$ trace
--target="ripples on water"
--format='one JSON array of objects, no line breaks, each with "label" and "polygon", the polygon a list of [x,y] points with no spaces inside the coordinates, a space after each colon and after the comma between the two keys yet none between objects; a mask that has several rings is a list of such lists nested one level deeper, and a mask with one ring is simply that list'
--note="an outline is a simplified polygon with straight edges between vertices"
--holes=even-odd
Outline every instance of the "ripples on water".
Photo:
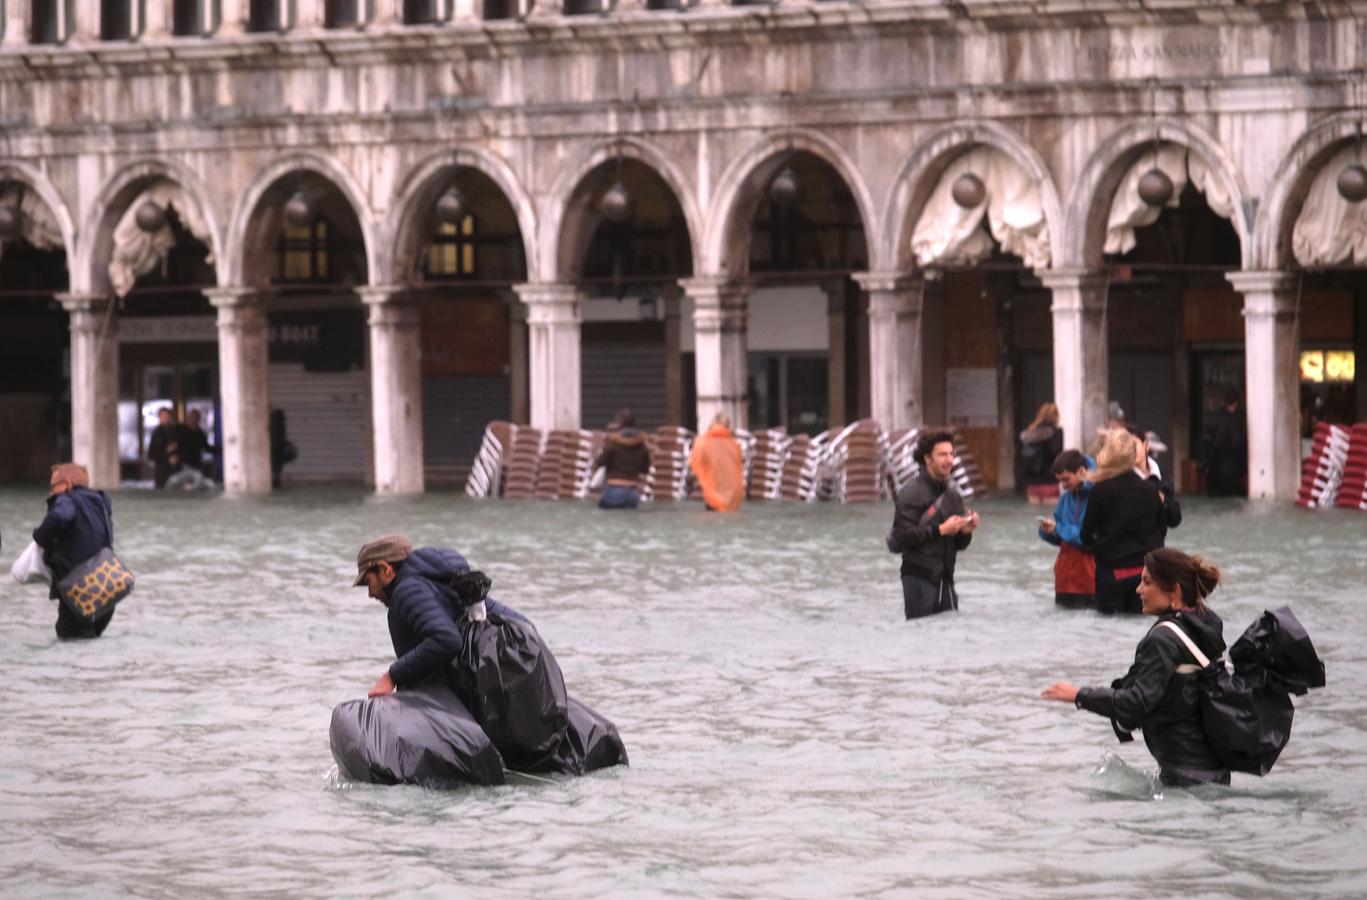
[{"label": "ripples on water", "polygon": [[[1269,779],[1235,775],[1233,787],[1158,791],[1142,740],[1119,747],[1104,719],[1036,698],[1048,681],[1104,682],[1124,672],[1146,623],[1053,609],[1050,549],[1034,538],[1034,510],[1012,499],[979,503],[985,524],[960,562],[961,613],[904,623],[896,559],[882,548],[891,506],[752,505],[730,518],[672,506],[610,515],[582,503],[478,503],[450,494],[395,501],[352,492],[296,492],[260,501],[121,493],[114,498],[119,553],[139,575],[138,589],[97,643],[56,643],[53,608],[38,588],[0,585],[0,890],[7,894],[288,893],[294,895],[898,895],[920,897],[1367,896],[1367,516],[1190,499],[1173,546],[1205,552],[1224,567],[1227,581],[1213,598],[1232,640],[1265,607],[1291,602],[1327,663],[1329,687],[1300,700],[1293,740]],[[328,751],[327,726],[334,704],[362,694],[393,658],[380,606],[349,586],[358,545],[388,529],[457,548],[494,577],[494,595],[531,615],[557,652],[571,690],[617,722],[634,766],[561,783],[443,792],[339,783]],[[41,492],[0,492],[7,567],[41,516]]]}]

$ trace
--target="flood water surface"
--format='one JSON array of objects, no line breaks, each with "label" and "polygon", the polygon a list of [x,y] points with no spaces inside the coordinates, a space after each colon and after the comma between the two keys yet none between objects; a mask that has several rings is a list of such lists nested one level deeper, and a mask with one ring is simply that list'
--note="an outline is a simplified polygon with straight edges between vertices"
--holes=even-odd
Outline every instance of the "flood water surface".
[{"label": "flood water surface", "polygon": [[[1142,740],[1120,746],[1103,718],[1037,697],[1053,679],[1103,684],[1125,672],[1146,622],[1053,608],[1050,549],[1034,536],[1034,509],[1010,499],[982,501],[983,526],[959,561],[960,613],[903,622],[897,559],[882,547],[891,506],[751,505],[732,517],[667,505],[609,514],[582,503],[474,502],[451,494],[399,500],[322,489],[251,500],[122,492],[114,496],[117,549],[140,581],[100,641],[57,642],[44,589],[2,581],[0,604],[0,891],[7,895],[277,893],[305,896],[601,896],[1216,897],[1367,896],[1367,516],[1191,499],[1171,545],[1205,553],[1226,571],[1213,600],[1231,642],[1265,608],[1289,603],[1309,630],[1328,669],[1328,687],[1298,700],[1293,740],[1268,778],[1235,775],[1232,787],[1158,791]],[[327,744],[332,706],[363,694],[393,659],[381,606],[350,586],[359,544],[395,529],[423,544],[454,546],[494,579],[494,596],[529,615],[558,656],[570,690],[618,724],[633,764],[572,781],[451,791],[349,784],[337,778]],[[0,492],[1,558],[8,567],[41,517],[44,495],[38,490]]]}]

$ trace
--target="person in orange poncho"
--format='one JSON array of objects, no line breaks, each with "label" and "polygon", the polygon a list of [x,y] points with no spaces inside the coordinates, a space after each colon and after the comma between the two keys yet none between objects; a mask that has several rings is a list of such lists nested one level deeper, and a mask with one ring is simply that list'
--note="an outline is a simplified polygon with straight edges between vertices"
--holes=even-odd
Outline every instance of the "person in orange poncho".
[{"label": "person in orange poncho", "polygon": [[735,511],[740,507],[745,495],[742,452],[730,429],[730,420],[723,414],[718,414],[706,433],[696,438],[689,463],[702,489],[705,502],[709,508],[719,511]]}]

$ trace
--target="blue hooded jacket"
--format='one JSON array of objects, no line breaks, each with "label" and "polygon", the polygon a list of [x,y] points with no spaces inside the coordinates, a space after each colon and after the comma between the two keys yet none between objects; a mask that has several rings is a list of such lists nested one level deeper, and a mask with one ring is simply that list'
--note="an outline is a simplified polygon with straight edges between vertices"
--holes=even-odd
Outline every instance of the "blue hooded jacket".
[{"label": "blue hooded jacket", "polygon": [[[396,569],[396,576],[388,591],[388,626],[396,657],[388,672],[397,687],[411,687],[434,675],[440,675],[460,648],[463,608],[449,580],[452,574],[469,570],[468,562],[454,550],[427,547],[415,550]],[[490,598],[486,598],[486,610],[491,614],[527,622],[524,616]]]},{"label": "blue hooded jacket", "polygon": [[105,547],[112,546],[111,504],[105,493],[82,486],[78,486],[48,498],[48,512],[42,523],[33,531],[33,539],[43,550],[44,561],[52,571],[53,577],[50,596],[57,599],[57,584],[76,566],[95,555]]}]

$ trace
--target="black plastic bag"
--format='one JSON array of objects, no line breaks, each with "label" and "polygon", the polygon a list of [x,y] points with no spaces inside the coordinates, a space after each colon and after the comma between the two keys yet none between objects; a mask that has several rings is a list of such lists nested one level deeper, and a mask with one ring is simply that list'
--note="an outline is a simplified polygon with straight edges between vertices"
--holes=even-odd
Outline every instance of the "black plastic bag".
[{"label": "black plastic bag", "polygon": [[626,750],[615,725],[592,709],[574,698],[568,697],[568,728],[559,748],[545,770],[562,774],[581,775],[598,769],[629,764]]},{"label": "black plastic bag", "polygon": [[495,785],[504,783],[504,765],[500,754],[460,700],[443,683],[429,682],[418,687],[375,698],[347,701],[334,708],[330,729],[330,748],[341,773],[351,780],[383,784],[413,784],[444,788],[468,784]]},{"label": "black plastic bag", "polygon": [[1289,693],[1301,694],[1325,684],[1325,670],[1305,630],[1288,607],[1264,612],[1231,647],[1228,654],[1235,670],[1232,674],[1217,660],[1200,673],[1202,728],[1217,757],[1231,770],[1262,776],[1270,770],[1289,740],[1295,712]]},{"label": "black plastic bag", "polygon": [[1238,674],[1229,674],[1221,661],[1216,661],[1200,673],[1202,729],[1217,758],[1230,770],[1262,776],[1270,770],[1289,740],[1294,713],[1292,701],[1286,691],[1265,684],[1251,683]]},{"label": "black plastic bag", "polygon": [[567,698],[563,677],[555,658],[530,623],[483,612],[483,601],[492,582],[480,571],[454,574],[451,582],[467,610],[476,606],[485,617],[481,620],[462,620],[462,646],[449,667],[450,684],[483,728],[510,768],[522,771],[543,771],[562,743],[568,723]]},{"label": "black plastic bag", "polygon": [[1287,606],[1266,612],[1245,631],[1229,650],[1229,656],[1236,671],[1247,680],[1265,682],[1299,696],[1309,689],[1323,687],[1325,683],[1325,666],[1318,656],[1306,631]]}]

